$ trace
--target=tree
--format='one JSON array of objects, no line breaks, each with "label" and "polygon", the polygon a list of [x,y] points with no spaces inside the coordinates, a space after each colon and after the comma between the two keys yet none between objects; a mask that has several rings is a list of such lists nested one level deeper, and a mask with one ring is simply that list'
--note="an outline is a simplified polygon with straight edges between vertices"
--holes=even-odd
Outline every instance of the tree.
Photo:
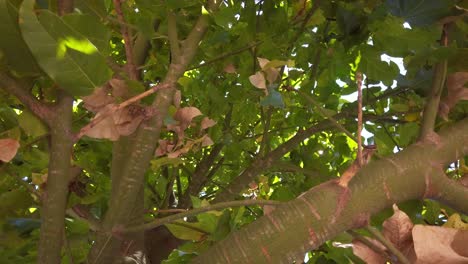
[{"label": "tree", "polygon": [[[0,0],[0,68],[0,154],[2,239],[0,257],[7,262],[70,263],[122,263],[140,261],[178,263],[290,263],[308,258],[308,263],[380,261],[424,261],[436,255],[465,262],[468,254],[458,247],[466,238],[467,187],[468,121],[466,55],[466,1],[446,0],[396,1],[215,1],[149,1]],[[441,242],[438,253],[418,244],[429,225],[455,227],[437,229],[443,238],[454,242],[449,246]],[[370,145],[378,147],[369,164],[363,162]],[[333,246],[353,244],[353,249]],[[358,100],[350,99],[358,90]]]}]

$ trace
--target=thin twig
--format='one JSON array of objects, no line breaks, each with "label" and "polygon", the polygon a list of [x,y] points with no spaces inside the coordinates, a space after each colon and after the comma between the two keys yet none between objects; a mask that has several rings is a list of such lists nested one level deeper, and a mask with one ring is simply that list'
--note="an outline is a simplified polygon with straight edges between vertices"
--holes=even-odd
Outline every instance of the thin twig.
[{"label": "thin twig", "polygon": [[403,253],[394,246],[392,242],[391,242],[381,234],[381,232],[375,228],[367,225],[366,230],[368,231],[380,242],[394,255],[396,256],[401,263],[406,264],[410,264],[410,262]]},{"label": "thin twig", "polygon": [[345,231],[352,236],[352,237],[365,245],[375,252],[383,256],[389,257],[387,252],[377,245],[371,241],[366,237],[352,230]]},{"label": "thin twig", "polygon": [[246,46],[230,52],[222,54],[212,59],[193,67],[189,68],[188,71],[196,69],[210,65],[218,61],[234,55],[236,55],[255,47],[263,43],[263,41],[257,41],[253,43]]},{"label": "thin twig", "polygon": [[32,86],[32,82],[29,82],[23,79],[19,79],[12,76],[6,73],[0,71],[0,85],[6,92],[11,94],[18,98],[18,100],[30,110],[34,114],[47,124],[49,125],[55,114],[52,105],[48,105],[38,100],[33,95],[28,92]]},{"label": "thin twig", "polygon": [[341,131],[344,133],[349,137],[355,141],[356,141],[355,137],[335,119],[332,115],[328,114],[324,108],[311,96],[299,90],[294,90],[302,96],[313,105],[318,112],[324,117],[331,121],[335,127],[336,127]]},{"label": "thin twig", "polygon": [[240,201],[230,201],[202,207],[177,214],[158,219],[154,221],[144,224],[137,226],[126,228],[120,232],[124,233],[128,233],[137,232],[154,228],[160,226],[164,224],[169,223],[182,218],[199,214],[205,212],[223,209],[233,207],[253,205],[278,205],[282,204],[282,202],[267,200],[242,200]]},{"label": "thin twig", "polygon": [[357,160],[360,168],[361,167],[363,166],[362,147],[362,139],[361,134],[363,125],[362,96],[362,73],[360,72],[356,72],[357,91],[358,95],[357,99],[358,103],[357,115],[358,119],[357,130]]},{"label": "thin twig", "polygon": [[117,14],[117,18],[121,24],[120,30],[121,29],[122,38],[124,39],[125,48],[127,64],[127,71],[131,80],[138,80],[138,72],[135,65],[132,52],[133,50],[133,46],[132,42],[128,28],[125,24],[125,21],[123,13],[121,9],[121,0],[113,0],[114,7]]}]

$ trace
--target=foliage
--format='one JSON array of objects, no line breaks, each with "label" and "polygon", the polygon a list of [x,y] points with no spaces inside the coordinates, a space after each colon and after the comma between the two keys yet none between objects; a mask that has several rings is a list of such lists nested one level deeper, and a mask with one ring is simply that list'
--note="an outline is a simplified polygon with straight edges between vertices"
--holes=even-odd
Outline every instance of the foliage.
[{"label": "foliage", "polygon": [[[378,146],[378,159],[390,157],[418,141],[425,109],[429,104],[436,65],[447,62],[445,83],[434,128],[438,131],[466,118],[468,113],[467,94],[467,1],[445,0],[301,1],[170,1],[146,0],[122,1],[118,8],[110,1],[76,0],[73,12],[62,15],[58,1],[0,0],[0,184],[0,263],[35,262],[38,255],[39,235],[43,202],[52,182],[49,178],[54,161],[50,159],[57,129],[68,139],[73,151],[59,153],[71,161],[71,168],[60,175],[69,179],[66,201],[65,231],[61,255],[61,263],[80,263],[93,258],[92,244],[99,245],[103,227],[108,232],[171,215],[174,209],[200,208],[217,202],[237,199],[289,201],[321,183],[337,179],[356,159],[357,143],[344,132],[357,133],[356,73],[364,73],[363,96],[366,144]],[[238,230],[275,210],[273,205],[249,205],[205,212],[165,224],[172,235],[188,242],[174,244],[163,263],[186,263]],[[465,231],[467,216],[440,202],[421,198],[394,205],[395,213],[404,211],[412,225],[445,225]],[[368,231],[360,229],[353,236],[345,232],[305,255],[309,263],[358,263],[376,253],[354,253],[349,247],[357,235],[369,236]],[[62,112],[56,110],[62,99],[62,91],[73,97],[72,122],[69,127],[60,127]],[[444,169],[449,178],[458,179],[468,174],[467,157],[460,156]],[[385,231],[392,211],[388,208],[371,217],[370,224]],[[128,180],[139,192],[118,186]],[[129,180],[134,165],[143,172]],[[126,200],[135,201],[125,210],[120,207]],[[302,217],[292,210],[288,217]],[[383,61],[384,55],[393,57],[390,61]],[[148,252],[161,249],[146,246]]]}]

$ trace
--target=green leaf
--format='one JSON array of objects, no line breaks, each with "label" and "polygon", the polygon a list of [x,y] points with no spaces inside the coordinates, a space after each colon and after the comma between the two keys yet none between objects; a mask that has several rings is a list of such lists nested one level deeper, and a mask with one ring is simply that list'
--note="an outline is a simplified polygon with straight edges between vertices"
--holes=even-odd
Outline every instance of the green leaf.
[{"label": "green leaf", "polygon": [[83,14],[74,13],[67,15],[62,18],[65,23],[85,37],[102,53],[107,54],[110,48],[109,41],[111,34],[107,27],[105,27],[101,21],[94,16],[87,14]]},{"label": "green leaf", "polygon": [[[174,236],[178,238],[183,240],[200,241],[205,234],[205,233],[196,230],[200,228],[198,223],[195,223],[181,222],[182,225],[178,224],[165,224],[165,225]],[[195,228],[190,228],[192,226]]]},{"label": "green leaf", "polygon": [[399,112],[407,112],[409,110],[409,106],[406,104],[393,104],[389,106],[392,111]]},{"label": "green leaf", "polygon": [[270,198],[272,200],[285,201],[289,201],[295,198],[296,196],[296,194],[287,186],[280,186],[276,188],[275,189]]},{"label": "green leaf", "polygon": [[419,126],[417,123],[411,122],[412,123],[407,123],[400,126],[398,130],[399,135],[399,142],[402,146],[406,146],[410,144],[415,141],[419,133]]},{"label": "green leaf", "polygon": [[177,0],[167,0],[165,1],[168,8],[172,9],[184,8],[196,5],[198,1],[194,0],[187,0],[183,1]]},{"label": "green leaf", "polygon": [[263,106],[271,106],[277,108],[284,108],[284,103],[281,94],[273,88],[268,88],[269,94],[259,103]]},{"label": "green leaf", "polygon": [[218,241],[224,238],[228,235],[231,230],[230,225],[231,216],[231,212],[228,210],[224,210],[224,211],[221,217],[219,218],[218,223],[214,232],[212,235],[212,239],[215,241]]},{"label": "green leaf", "polygon": [[390,86],[397,77],[399,72],[398,66],[393,62],[388,63],[381,60],[381,54],[376,51],[372,46],[366,46],[361,50],[361,60],[359,64],[359,71],[363,72],[369,79],[378,81],[382,81],[385,85]]},{"label": "green leaf", "polygon": [[422,28],[408,29],[403,27],[403,20],[392,16],[388,16],[383,20],[376,20],[370,25],[370,29],[374,31],[373,38],[374,46],[382,50],[385,50],[385,53],[392,56],[400,56],[402,57],[426,48],[431,45],[436,44],[438,39],[440,38],[440,30],[437,28]]},{"label": "green leaf", "polygon": [[53,13],[47,10],[41,11],[40,20],[35,16],[33,8],[34,4],[34,0],[25,0],[20,9],[19,16],[21,21],[20,26],[23,37],[42,69],[62,88],[74,95],[86,95],[92,93],[95,88],[100,86],[111,77],[112,72],[106,64],[104,57],[100,54],[96,48],[89,40],[66,24],[62,19]]},{"label": "green leaf", "polygon": [[18,118],[19,125],[28,136],[34,137],[38,137],[43,135],[47,133],[48,131],[47,127],[35,116],[31,113],[25,109]]},{"label": "green leaf", "polygon": [[215,230],[218,222],[219,216],[217,216],[221,214],[221,212],[217,211],[209,211],[211,212],[204,213],[197,215],[197,218],[202,229],[208,231],[209,233],[213,233]]},{"label": "green leaf", "polygon": [[434,23],[438,20],[450,14],[450,10],[457,1],[453,0],[414,0],[410,1],[404,0],[387,0],[386,5],[388,9],[393,15],[402,17],[406,21],[412,26],[426,26],[430,25]]},{"label": "green leaf", "polygon": [[439,215],[441,214],[441,208],[439,203],[435,201],[427,200],[425,200],[424,205],[423,216],[426,221],[431,224],[436,224],[440,223],[440,219]]},{"label": "green leaf", "polygon": [[238,9],[233,7],[221,7],[218,11],[213,14],[213,18],[216,24],[226,29],[226,30],[229,29],[229,25],[231,25],[231,26],[236,22],[235,15],[238,14]]},{"label": "green leaf", "polygon": [[18,17],[18,13],[17,8],[9,0],[0,0],[0,32],[2,32],[2,38],[0,42],[0,58],[5,55],[8,67],[22,75],[37,75],[40,70],[33,56],[29,50],[26,44],[23,40],[17,23]]}]

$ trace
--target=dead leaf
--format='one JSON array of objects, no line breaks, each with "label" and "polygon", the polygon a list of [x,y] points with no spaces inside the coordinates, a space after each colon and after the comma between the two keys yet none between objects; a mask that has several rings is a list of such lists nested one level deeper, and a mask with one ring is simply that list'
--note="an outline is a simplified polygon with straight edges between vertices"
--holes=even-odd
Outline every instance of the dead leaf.
[{"label": "dead leaf", "polygon": [[468,232],[468,223],[463,222],[460,215],[456,213],[454,213],[448,218],[446,223],[443,224],[443,227],[458,229],[463,230],[467,230]]},{"label": "dead leaf", "polygon": [[201,130],[206,129],[215,125],[217,122],[207,117],[204,117],[201,122]]},{"label": "dead leaf", "polygon": [[383,226],[383,235],[393,243],[399,250],[404,251],[403,249],[406,249],[411,246],[412,242],[412,229],[414,225],[411,220],[407,215],[407,214],[402,211],[398,208],[396,204],[393,205],[394,214],[389,218],[384,221]]},{"label": "dead leaf", "polygon": [[468,256],[465,251],[465,255],[459,255],[463,252],[455,251],[454,249],[454,245],[458,250],[460,242],[464,248],[466,248],[466,241],[468,241],[468,231],[459,230],[455,229],[436,226],[431,226],[415,225],[412,232],[415,250],[417,259],[415,263],[422,264],[433,264],[446,263],[457,264],[468,263]]},{"label": "dead leaf", "polygon": [[267,79],[269,83],[270,84],[274,83],[274,81],[278,78],[279,74],[279,70],[275,68],[269,68],[265,70],[264,70]]},{"label": "dead leaf", "polygon": [[257,58],[257,59],[259,63],[261,69],[263,70],[266,65],[271,61],[269,60],[264,58],[258,57]]},{"label": "dead leaf", "polygon": [[[386,263],[386,257],[376,252],[363,243],[358,240],[353,240],[352,245],[353,243],[353,253],[364,261],[365,263],[370,264],[377,264]],[[368,237],[368,240],[383,251],[387,250],[386,249],[380,242],[374,239],[369,239]]]},{"label": "dead leaf", "polygon": [[203,147],[213,145],[214,143],[210,137],[206,135],[203,137],[202,146]]},{"label": "dead leaf", "polygon": [[[116,111],[112,116],[117,130],[119,134],[123,136],[127,136],[133,133],[137,129],[140,124],[145,118],[144,112],[144,108],[135,105],[135,106],[131,106],[123,108]],[[138,110],[134,110],[136,106],[136,108],[140,109],[139,113]]]},{"label": "dead leaf", "polygon": [[109,80],[109,83],[112,88],[112,94],[114,97],[127,98],[128,96],[128,87],[125,81],[125,80],[120,79],[116,78],[111,78],[113,79]]},{"label": "dead leaf", "polygon": [[451,110],[459,101],[464,100],[468,100],[468,88],[463,87],[467,81],[468,83],[468,72],[455,72],[457,73],[450,74],[447,78],[446,84],[447,88],[447,96],[441,99],[439,106],[439,114],[443,119],[448,120],[448,115]]},{"label": "dead leaf", "polygon": [[7,138],[5,139],[0,139],[0,160],[4,162],[8,162],[12,160],[15,156],[20,145],[18,141],[14,139]]},{"label": "dead leaf", "polygon": [[[118,139],[120,135],[114,122],[114,120],[113,115],[109,115],[98,123],[84,134],[90,137],[102,139],[108,139],[114,141]],[[96,114],[95,119],[99,117],[100,115],[105,114],[111,109],[112,105],[109,105]]]},{"label": "dead leaf", "polygon": [[155,156],[157,157],[162,156],[169,152],[171,152],[174,147],[174,144],[168,144],[170,143],[169,141],[164,139],[165,140],[159,140],[158,143],[159,143],[157,148],[155,152]]},{"label": "dead leaf", "polygon": [[174,117],[175,120],[179,121],[179,124],[182,130],[184,130],[189,126],[192,121],[192,119],[200,115],[202,115],[201,111],[198,108],[194,107],[185,107],[178,109]]},{"label": "dead leaf", "polygon": [[266,83],[265,78],[262,72],[258,71],[253,75],[249,76],[249,80],[253,86],[254,86],[260,89],[266,89]]},{"label": "dead leaf", "polygon": [[226,65],[225,64],[224,70],[223,68],[224,72],[233,74],[236,73],[236,69],[234,65],[231,63]]},{"label": "dead leaf", "polygon": [[83,97],[84,107],[89,110],[93,112],[98,112],[102,109],[107,105],[114,102],[114,98],[113,97],[109,95],[110,89],[110,88],[107,84],[97,89],[95,89],[91,95]]}]

